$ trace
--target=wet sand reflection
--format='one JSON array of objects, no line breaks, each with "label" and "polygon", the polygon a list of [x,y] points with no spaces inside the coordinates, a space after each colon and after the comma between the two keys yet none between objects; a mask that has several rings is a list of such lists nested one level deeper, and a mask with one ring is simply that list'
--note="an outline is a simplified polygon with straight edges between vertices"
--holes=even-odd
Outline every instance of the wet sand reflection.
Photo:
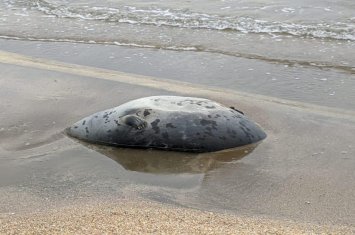
[{"label": "wet sand reflection", "polygon": [[232,149],[209,153],[199,153],[201,154],[181,152],[165,151],[146,149],[131,149],[92,145],[86,145],[90,148],[112,159],[122,166],[125,170],[145,173],[158,174],[185,174],[183,173],[198,174],[205,173],[221,166],[225,163],[236,161],[246,156],[254,150],[257,144],[250,145]]}]

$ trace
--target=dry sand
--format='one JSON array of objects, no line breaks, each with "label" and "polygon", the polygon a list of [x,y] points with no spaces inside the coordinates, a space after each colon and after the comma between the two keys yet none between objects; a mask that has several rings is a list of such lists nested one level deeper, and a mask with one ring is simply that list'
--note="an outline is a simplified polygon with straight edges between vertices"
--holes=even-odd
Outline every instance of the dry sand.
[{"label": "dry sand", "polygon": [[190,209],[173,207],[155,203],[143,201],[122,200],[115,203],[97,203],[69,206],[51,211],[21,215],[0,215],[0,233],[3,234],[352,234],[355,232],[354,228],[346,227],[329,227],[295,223],[291,222],[242,217],[220,213],[206,212]]}]

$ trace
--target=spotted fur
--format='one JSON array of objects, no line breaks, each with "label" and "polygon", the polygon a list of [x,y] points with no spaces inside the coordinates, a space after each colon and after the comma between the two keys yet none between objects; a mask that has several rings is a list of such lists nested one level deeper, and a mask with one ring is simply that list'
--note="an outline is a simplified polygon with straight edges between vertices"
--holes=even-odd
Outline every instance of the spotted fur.
[{"label": "spotted fur", "polygon": [[240,111],[234,108],[229,108],[218,103],[207,99],[190,97],[170,96],[152,96],[131,101],[114,108],[99,112],[85,118],[79,121],[67,129],[67,133],[71,136],[87,141],[95,143],[125,147],[148,148],[152,148],[181,151],[198,152],[208,152],[237,147],[258,142],[265,138],[266,134],[258,125],[251,121]]}]

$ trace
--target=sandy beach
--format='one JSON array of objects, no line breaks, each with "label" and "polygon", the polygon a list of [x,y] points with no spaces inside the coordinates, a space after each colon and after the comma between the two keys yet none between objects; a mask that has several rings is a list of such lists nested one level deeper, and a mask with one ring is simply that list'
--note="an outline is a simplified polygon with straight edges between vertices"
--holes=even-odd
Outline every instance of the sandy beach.
[{"label": "sandy beach", "polygon": [[[126,73],[105,68],[67,63],[51,59],[0,51],[0,109],[0,234],[36,234],[40,233],[61,234],[143,233],[182,234],[190,233],[215,234],[354,234],[355,208],[354,147],[355,116],[353,111],[221,88],[186,82]],[[240,109],[263,127],[269,137],[246,156],[240,156],[239,151],[221,154],[182,154],[149,150],[119,149],[107,149],[83,144],[64,135],[63,130],[77,120],[94,112],[113,107],[132,99],[151,95],[180,95],[206,97]]]},{"label": "sandy beach", "polygon": [[34,213],[20,216],[14,215],[8,216],[4,218],[0,217],[1,226],[0,233],[5,234],[123,234],[121,233],[130,234],[353,234],[353,228],[345,227],[318,226],[307,224],[303,224],[286,221],[282,221],[243,217],[225,214],[209,212],[204,212],[197,210],[180,208],[144,201],[121,200],[119,202],[80,204],[57,209],[54,211],[48,211],[44,213]]},{"label": "sandy beach", "polygon": [[[225,0],[152,1],[140,0],[121,1],[103,0],[3,0],[0,4],[0,234],[355,234],[355,33],[354,0],[322,1],[263,0],[253,1]],[[87,143],[68,136],[66,129],[91,114],[116,107],[134,99],[165,95],[171,95],[205,98],[242,111],[247,118],[257,123],[268,136],[261,142],[216,152],[196,153],[114,147]],[[158,118],[154,110],[140,121],[153,129],[140,131],[153,134],[160,130],[164,139],[171,137],[166,129],[172,125]],[[221,129],[213,127],[213,133],[208,126],[205,133],[215,146],[214,138],[218,136],[220,144],[236,144],[222,135]],[[201,137],[198,119],[188,117],[182,120],[183,127]],[[172,146],[185,141],[185,132],[178,128]],[[131,145],[130,132],[127,136],[113,136]],[[246,138],[252,137],[244,123],[239,123]],[[226,131],[234,138],[238,131],[227,126]],[[192,147],[200,141],[190,140]],[[214,115],[207,115],[210,123]],[[173,116],[176,121],[181,113]]]}]

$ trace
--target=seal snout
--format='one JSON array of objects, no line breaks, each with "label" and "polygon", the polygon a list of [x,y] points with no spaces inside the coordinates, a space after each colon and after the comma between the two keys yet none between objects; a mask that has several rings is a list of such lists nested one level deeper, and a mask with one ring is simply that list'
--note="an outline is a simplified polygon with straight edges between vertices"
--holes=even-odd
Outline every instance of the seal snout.
[{"label": "seal snout", "polygon": [[76,138],[80,137],[78,130],[77,132],[78,127],[77,127],[73,125],[74,126],[71,126],[65,129],[65,133],[70,136],[72,137],[76,137]]},{"label": "seal snout", "polygon": [[70,136],[73,137],[81,139],[85,139],[87,138],[89,133],[90,133],[89,126],[89,122],[86,118],[75,123],[71,126],[65,129],[65,133]]}]

